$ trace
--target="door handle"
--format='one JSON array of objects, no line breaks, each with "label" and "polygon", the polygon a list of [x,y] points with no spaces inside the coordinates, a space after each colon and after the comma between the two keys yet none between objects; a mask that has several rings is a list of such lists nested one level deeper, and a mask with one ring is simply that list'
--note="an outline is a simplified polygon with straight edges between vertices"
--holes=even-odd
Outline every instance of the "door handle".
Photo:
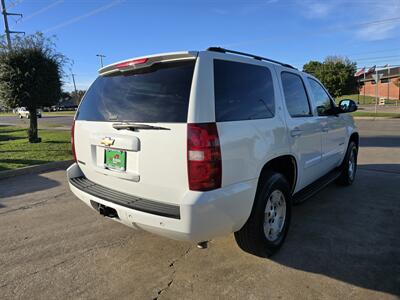
[{"label": "door handle", "polygon": [[293,129],[290,133],[292,137],[296,137],[301,136],[301,135],[303,131],[299,129]]}]

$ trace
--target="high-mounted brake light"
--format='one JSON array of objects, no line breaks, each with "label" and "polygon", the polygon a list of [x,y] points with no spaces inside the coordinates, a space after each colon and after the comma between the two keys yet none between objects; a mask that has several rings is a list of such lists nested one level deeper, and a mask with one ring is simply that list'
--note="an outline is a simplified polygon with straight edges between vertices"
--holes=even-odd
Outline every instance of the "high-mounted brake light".
[{"label": "high-mounted brake light", "polygon": [[219,188],[221,187],[222,172],[221,153],[218,133],[216,123],[199,123],[197,124],[189,123],[187,133],[187,157],[188,169],[189,189],[196,191],[207,191]]},{"label": "high-mounted brake light", "polygon": [[74,120],[72,125],[71,132],[71,145],[73,157],[75,162],[77,162],[75,147],[75,120]]},{"label": "high-mounted brake light", "polygon": [[122,68],[131,67],[136,65],[145,64],[148,60],[148,58],[140,58],[142,59],[137,59],[124,62],[120,63],[116,65],[116,68]]}]

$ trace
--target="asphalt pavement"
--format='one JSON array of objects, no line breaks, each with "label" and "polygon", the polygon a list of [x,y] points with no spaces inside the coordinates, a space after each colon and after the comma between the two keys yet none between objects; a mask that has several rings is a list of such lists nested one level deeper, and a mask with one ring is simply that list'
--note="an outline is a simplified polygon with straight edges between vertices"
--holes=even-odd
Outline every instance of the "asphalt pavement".
[{"label": "asphalt pavement", "polygon": [[0,181],[0,294],[2,299],[28,298],[33,299],[59,299],[72,298],[105,299],[209,299],[217,298],[250,299],[400,299],[400,147],[400,121],[358,121],[361,133],[361,145],[357,178],[353,186],[344,188],[332,184],[317,195],[293,209],[293,220],[287,240],[279,253],[270,259],[263,259],[244,253],[236,246],[233,235],[217,238],[210,242],[208,249],[201,250],[191,243],[170,240],[142,231],[136,231],[100,216],[88,208],[69,191],[64,171],[20,176]]},{"label": "asphalt pavement", "polygon": [[[64,129],[70,129],[72,125],[73,119],[73,115],[69,116],[51,115],[43,115],[43,117],[38,119],[38,124],[39,128]],[[21,119],[16,116],[0,116],[0,125],[10,125],[23,126],[28,127],[30,120],[25,118]]]}]

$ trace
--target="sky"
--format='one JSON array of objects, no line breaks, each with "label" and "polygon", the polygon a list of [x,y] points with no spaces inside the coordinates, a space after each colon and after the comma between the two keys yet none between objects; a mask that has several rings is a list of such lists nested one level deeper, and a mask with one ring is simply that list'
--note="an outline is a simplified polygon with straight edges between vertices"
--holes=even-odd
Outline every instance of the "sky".
[{"label": "sky", "polygon": [[96,54],[103,54],[105,64],[143,55],[182,50],[203,50],[210,46],[219,46],[255,54],[291,64],[300,69],[310,60],[322,61],[326,57],[332,55],[345,56],[356,62],[358,67],[389,64],[400,65],[400,0],[324,0],[241,0],[199,1],[183,0],[156,1],[116,0],[5,0],[8,12],[23,13],[23,18],[15,16],[9,18],[10,30],[23,31],[29,34],[41,31],[47,36],[54,36],[58,51],[67,56],[71,62],[65,69],[64,89],[68,91],[73,89],[70,73],[74,73],[78,89],[87,89],[96,77],[100,62]]}]

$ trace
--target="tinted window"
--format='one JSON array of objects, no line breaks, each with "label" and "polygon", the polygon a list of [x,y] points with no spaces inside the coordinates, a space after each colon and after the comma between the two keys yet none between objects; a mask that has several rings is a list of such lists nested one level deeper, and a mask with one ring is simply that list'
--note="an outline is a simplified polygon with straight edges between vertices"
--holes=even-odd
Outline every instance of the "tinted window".
[{"label": "tinted window", "polygon": [[298,117],[309,116],[311,115],[311,111],[309,103],[308,98],[304,85],[303,81],[300,76],[296,75],[297,74],[287,72],[283,72],[281,75],[284,94],[287,109],[291,117]]},{"label": "tinted window", "polygon": [[265,67],[241,63],[219,60],[214,60],[214,77],[215,99],[216,121],[230,121],[269,118],[274,117],[274,95],[273,84],[270,70]]},{"label": "tinted window", "polygon": [[321,85],[316,81],[312,79],[308,78],[311,87],[311,91],[313,95],[314,99],[315,105],[317,108],[318,115],[321,116],[326,115],[328,111],[332,108],[332,102],[329,95],[327,93]]},{"label": "tinted window", "polygon": [[100,121],[122,121],[145,122],[187,122],[188,104],[195,61],[190,62],[172,63],[161,63],[149,68],[125,73],[127,74],[116,73],[116,75],[103,76],[99,76],[88,90],[79,109],[77,120]]}]

